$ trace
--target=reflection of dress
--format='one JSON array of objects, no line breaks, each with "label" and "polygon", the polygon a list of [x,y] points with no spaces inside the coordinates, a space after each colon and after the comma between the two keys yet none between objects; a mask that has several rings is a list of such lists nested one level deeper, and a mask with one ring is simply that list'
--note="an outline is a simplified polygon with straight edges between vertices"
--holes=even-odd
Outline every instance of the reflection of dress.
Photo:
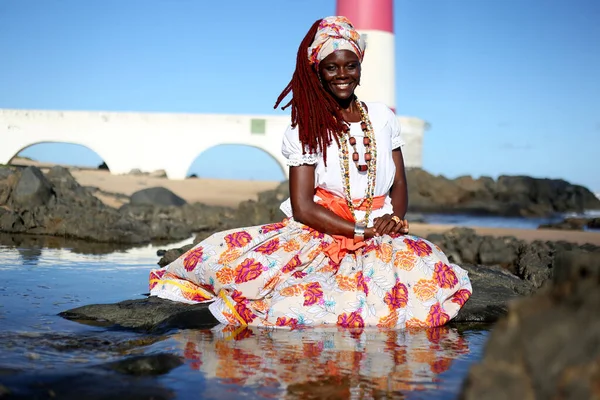
[{"label": "reflection of dress", "polygon": [[[441,383],[439,374],[449,370],[455,360],[468,357],[470,346],[478,347],[484,341],[481,335],[472,336],[473,343],[453,329],[446,327],[400,331],[396,330],[371,328],[361,329],[345,329],[327,328],[301,329],[290,332],[245,327],[220,326],[210,331],[183,331],[172,337],[183,344],[183,354],[190,368],[202,372],[207,379],[218,379],[222,383],[234,384],[248,388],[254,387],[261,394],[271,388],[277,389],[271,398],[283,398],[282,392],[295,395],[299,398],[324,398],[323,387],[338,387],[326,398],[390,398],[382,394],[399,394],[398,392],[441,389],[452,392],[458,389],[461,380],[456,378],[455,387],[444,379]],[[360,396],[349,396],[347,391],[361,390]]]},{"label": "reflection of dress", "polygon": [[[279,223],[231,230],[214,234],[164,268],[152,271],[150,277],[150,294],[177,301],[190,302],[213,301],[209,309],[222,324],[292,327],[303,325],[335,324],[346,327],[377,326],[399,328],[419,326],[430,327],[443,325],[455,315],[470,296],[472,289],[466,271],[450,263],[441,250],[430,242],[410,235],[391,237],[387,235],[367,240],[363,248],[347,254],[338,262],[327,252],[334,238],[293,220],[288,200],[282,204],[282,210],[290,217]],[[377,103],[367,103],[377,143],[377,177],[374,196],[387,195],[392,185],[395,169],[390,150],[403,145],[395,115],[386,107]],[[292,165],[304,163],[316,164],[315,180],[317,185],[334,194],[343,195],[338,148],[335,141],[328,150],[327,167],[320,155],[303,155],[296,129],[288,129],[283,140],[283,153]],[[354,199],[363,197],[367,178],[352,167],[350,173],[351,193]],[[393,211],[388,196],[383,207],[372,212],[371,219]],[[359,124],[351,124],[351,136],[364,136]],[[357,210],[356,215],[360,220],[364,214]],[[358,152],[363,154],[365,149],[359,147]]]}]

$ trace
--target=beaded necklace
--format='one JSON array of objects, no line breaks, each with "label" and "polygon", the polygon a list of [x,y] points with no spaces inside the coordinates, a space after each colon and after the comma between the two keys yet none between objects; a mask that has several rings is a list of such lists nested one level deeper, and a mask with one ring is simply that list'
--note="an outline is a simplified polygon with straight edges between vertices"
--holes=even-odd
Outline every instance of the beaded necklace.
[{"label": "beaded necklace", "polygon": [[366,201],[366,213],[363,222],[368,223],[372,208],[376,176],[376,145],[374,131],[368,115],[361,102],[356,99],[356,104],[361,115],[361,127],[365,135],[363,142],[365,146],[365,159],[366,165],[360,165],[358,162],[358,153],[356,149],[356,138],[350,136],[350,129],[347,130],[341,135],[339,156],[345,197],[348,206],[355,220],[355,206],[352,200],[350,188],[350,169],[348,143],[354,148],[353,159],[357,167],[360,172],[367,172],[367,184],[365,196],[359,207]]}]

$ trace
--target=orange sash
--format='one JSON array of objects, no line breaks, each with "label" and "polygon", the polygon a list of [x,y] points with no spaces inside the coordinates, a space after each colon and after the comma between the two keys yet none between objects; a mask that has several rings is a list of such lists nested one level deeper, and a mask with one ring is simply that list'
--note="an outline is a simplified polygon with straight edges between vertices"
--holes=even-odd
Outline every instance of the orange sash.
[{"label": "orange sash", "polygon": [[[355,221],[345,199],[330,192],[322,188],[318,187],[315,194],[321,199],[317,203],[333,212],[337,215],[349,221]],[[357,250],[365,245],[364,241],[355,244],[353,238],[349,238],[341,235],[331,235],[335,239],[329,246],[324,249],[325,253],[329,256],[332,261],[338,264],[347,252]],[[373,198],[372,210],[375,210],[384,207],[386,196],[382,195]],[[364,198],[357,200],[353,200],[355,210],[366,211],[367,207]]]}]

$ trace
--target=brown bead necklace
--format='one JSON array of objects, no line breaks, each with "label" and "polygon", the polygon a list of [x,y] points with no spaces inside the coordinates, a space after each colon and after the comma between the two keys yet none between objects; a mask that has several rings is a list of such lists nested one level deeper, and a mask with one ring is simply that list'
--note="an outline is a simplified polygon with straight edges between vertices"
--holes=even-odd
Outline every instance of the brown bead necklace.
[{"label": "brown bead necklace", "polygon": [[[345,133],[349,136],[348,139],[349,144],[352,146],[353,150],[352,159],[356,166],[359,172],[364,172],[368,171],[370,163],[372,159],[372,155],[371,146],[372,142],[371,138],[373,135],[372,129],[373,128],[369,129],[370,122],[366,116],[366,113],[363,108],[360,102],[358,101],[356,102],[358,106],[361,114],[361,129],[365,135],[363,138],[363,144],[365,147],[365,151],[364,156],[365,164],[359,164],[360,159],[358,151],[356,146],[357,142],[356,138],[350,135],[350,127],[346,126]],[[369,124],[366,124],[368,120]]]}]

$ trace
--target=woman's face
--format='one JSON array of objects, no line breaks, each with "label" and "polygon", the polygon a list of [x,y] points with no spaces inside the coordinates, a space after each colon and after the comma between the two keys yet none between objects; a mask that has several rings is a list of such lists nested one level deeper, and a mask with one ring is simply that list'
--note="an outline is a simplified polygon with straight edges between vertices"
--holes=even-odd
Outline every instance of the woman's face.
[{"label": "woman's face", "polygon": [[340,50],[332,53],[322,60],[319,64],[319,73],[324,88],[338,100],[346,100],[352,97],[356,88],[360,82],[361,68],[360,61],[357,55],[353,52],[349,50]]}]

